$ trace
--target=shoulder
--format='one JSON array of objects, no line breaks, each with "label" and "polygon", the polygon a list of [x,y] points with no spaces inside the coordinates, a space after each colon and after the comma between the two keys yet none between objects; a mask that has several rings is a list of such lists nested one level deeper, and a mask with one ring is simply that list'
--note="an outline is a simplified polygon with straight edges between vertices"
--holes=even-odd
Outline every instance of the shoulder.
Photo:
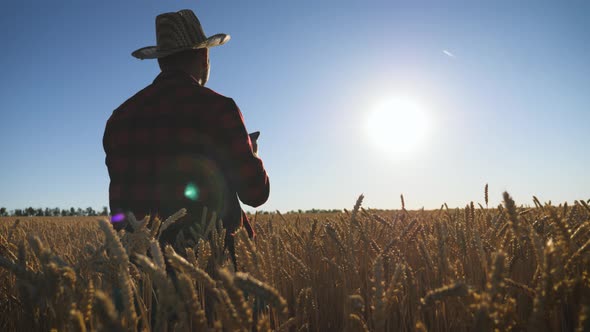
[{"label": "shoulder", "polygon": [[198,88],[202,94],[209,97],[213,99],[219,100],[220,102],[224,102],[228,104],[235,104],[234,100],[231,98],[221,94],[207,87],[199,86],[198,87]]},{"label": "shoulder", "polygon": [[222,94],[217,92],[212,89],[203,86],[197,85],[197,88],[204,94],[214,97],[222,99],[232,99],[228,97],[223,95]]},{"label": "shoulder", "polygon": [[202,101],[207,100],[207,104],[212,105],[216,105],[220,112],[228,112],[233,113],[238,112],[239,114],[240,111],[235,101],[230,97],[221,94],[209,88],[201,86],[198,86],[199,92],[193,95],[195,98]]}]

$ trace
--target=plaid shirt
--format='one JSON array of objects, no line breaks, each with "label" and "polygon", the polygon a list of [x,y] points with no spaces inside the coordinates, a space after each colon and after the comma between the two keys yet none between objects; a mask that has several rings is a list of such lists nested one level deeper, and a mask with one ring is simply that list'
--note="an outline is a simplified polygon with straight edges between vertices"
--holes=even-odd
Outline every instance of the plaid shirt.
[{"label": "plaid shirt", "polygon": [[[200,219],[202,206],[206,206],[211,211],[216,211],[230,234],[245,221],[238,199],[248,205],[256,207],[264,203],[269,195],[269,180],[262,162],[252,151],[251,142],[240,111],[234,101],[198,84],[196,80],[188,74],[176,71],[167,71],[160,74],[153,83],[129,99],[113,112],[106,125],[103,141],[109,175],[111,180],[109,189],[110,207],[112,212],[132,211],[139,219],[148,214],[166,217],[183,207],[188,209],[189,218]],[[247,224],[248,231],[252,237],[251,227]]]}]

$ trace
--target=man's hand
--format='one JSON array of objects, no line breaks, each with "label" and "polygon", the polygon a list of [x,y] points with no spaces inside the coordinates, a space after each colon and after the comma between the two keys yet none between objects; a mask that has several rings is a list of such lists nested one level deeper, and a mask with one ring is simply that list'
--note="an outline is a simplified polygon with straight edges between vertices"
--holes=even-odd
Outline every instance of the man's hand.
[{"label": "man's hand", "polygon": [[260,130],[249,134],[251,142],[252,148],[252,152],[255,154],[257,154],[258,150],[257,140],[260,134]]}]

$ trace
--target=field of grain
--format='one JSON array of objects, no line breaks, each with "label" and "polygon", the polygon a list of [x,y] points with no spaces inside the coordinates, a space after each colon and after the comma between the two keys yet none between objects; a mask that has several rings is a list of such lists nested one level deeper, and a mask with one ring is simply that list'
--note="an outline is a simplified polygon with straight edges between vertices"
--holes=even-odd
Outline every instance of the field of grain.
[{"label": "field of grain", "polygon": [[362,209],[362,196],[350,211],[339,214],[272,214],[254,216],[257,238],[251,241],[243,231],[236,233],[237,271],[224,248],[223,230],[213,217],[197,220],[193,232],[179,236],[174,246],[159,247],[158,234],[179,216],[149,225],[140,221],[134,223],[134,232],[117,234],[105,219],[87,217],[67,218],[0,218],[0,331],[92,331],[96,330],[121,331],[376,331],[590,331],[590,208],[587,200],[557,206],[534,199],[532,207],[522,207],[505,194],[503,205],[494,208],[472,203],[461,209],[442,208],[434,211],[376,211]]}]

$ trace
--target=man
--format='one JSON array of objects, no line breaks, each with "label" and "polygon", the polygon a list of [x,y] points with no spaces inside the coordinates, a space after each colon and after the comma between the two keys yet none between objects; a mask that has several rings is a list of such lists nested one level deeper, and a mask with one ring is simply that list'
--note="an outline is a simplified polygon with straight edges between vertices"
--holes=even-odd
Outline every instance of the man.
[{"label": "man", "polygon": [[[177,232],[188,223],[200,220],[203,207],[207,207],[209,212],[215,211],[227,230],[229,247],[233,252],[233,240],[229,235],[233,233],[243,224],[252,238],[253,230],[241,209],[238,198],[245,204],[256,207],[266,202],[269,195],[269,180],[261,160],[257,155],[257,145],[253,144],[246,130],[241,112],[233,100],[204,87],[209,77],[209,47],[222,45],[230,39],[229,35],[219,34],[207,38],[195,14],[190,10],[182,10],[175,13],[165,13],[156,17],[157,46],[144,47],[131,54],[140,59],[157,59],[162,71],[151,84],[129,99],[113,112],[107,123],[103,139],[106,161],[111,181],[109,190],[110,206],[113,215],[133,212],[138,219],[147,215],[165,218],[182,208],[187,208],[189,215],[161,235],[164,242],[173,243]],[[116,229],[125,228],[125,220],[112,223]]]}]

